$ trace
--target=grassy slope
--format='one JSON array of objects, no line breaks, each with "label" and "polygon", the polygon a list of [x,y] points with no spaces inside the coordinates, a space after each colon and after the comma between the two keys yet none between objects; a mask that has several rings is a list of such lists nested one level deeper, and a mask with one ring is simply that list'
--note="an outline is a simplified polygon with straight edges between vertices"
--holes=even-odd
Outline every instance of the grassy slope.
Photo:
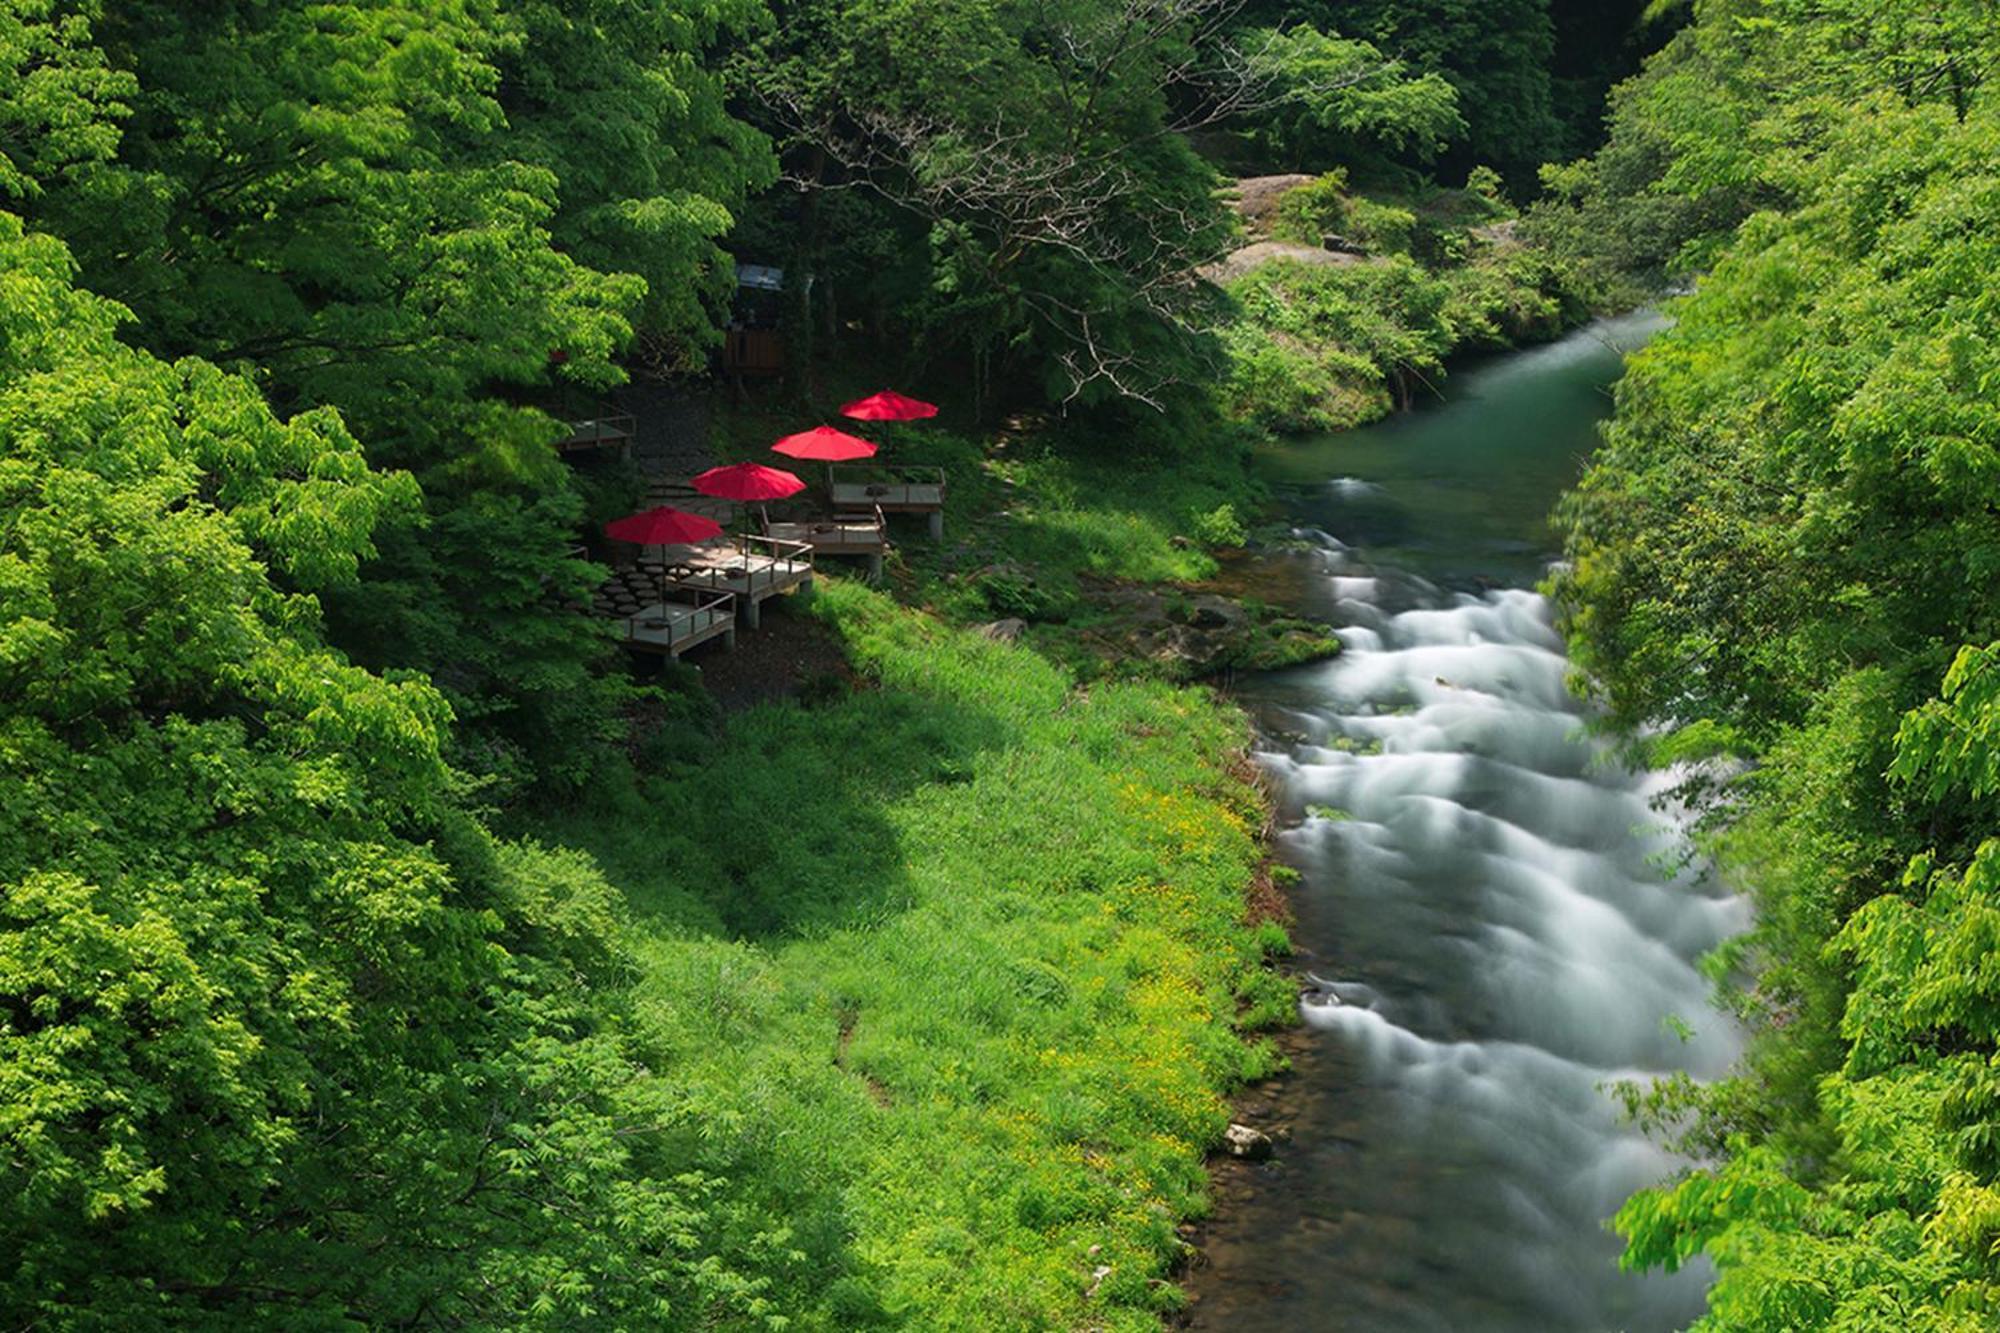
[{"label": "grassy slope", "polygon": [[1179,1294],[1162,1280],[1178,1249],[1173,1222],[1202,1208],[1204,1151],[1225,1125],[1223,1090],[1274,1059],[1236,1027],[1289,1013],[1289,994],[1258,962],[1283,933],[1244,922],[1262,807],[1242,761],[1243,719],[1208,693],[1141,683],[1080,687],[1040,655],[953,630],[849,582],[826,581],[809,608],[837,631],[869,686],[811,709],[790,703],[745,713],[671,775],[540,826],[539,836],[593,852],[639,915],[640,1007],[706,1130],[693,1168],[720,1173],[746,1211],[792,1217],[795,1253],[772,1257],[774,1303],[810,1326],[1151,1328]]}]

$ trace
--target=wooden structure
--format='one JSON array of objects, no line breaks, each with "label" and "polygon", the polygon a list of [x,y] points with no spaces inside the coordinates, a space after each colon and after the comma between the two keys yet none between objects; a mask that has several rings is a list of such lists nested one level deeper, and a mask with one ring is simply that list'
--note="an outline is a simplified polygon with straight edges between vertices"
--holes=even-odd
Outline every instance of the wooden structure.
[{"label": "wooden structure", "polygon": [[942,540],[946,482],[943,468],[885,468],[869,464],[829,466],[829,489],[834,509],[840,513],[876,511],[883,513],[919,513],[927,516],[931,539]]},{"label": "wooden structure", "polygon": [[668,587],[664,601],[657,598],[623,619],[628,647],[678,658],[690,648],[719,637],[727,648],[735,647],[735,597],[730,593]]},{"label": "wooden structure", "polygon": [[729,373],[741,376],[774,376],[783,372],[785,364],[783,336],[778,330],[749,328],[725,330],[721,359],[723,369]]},{"label": "wooden structure", "polygon": [[816,555],[859,555],[867,558],[870,579],[882,577],[884,556],[889,546],[884,515],[879,507],[868,512],[796,521],[773,521],[766,526],[771,538],[805,544]]},{"label": "wooden structure", "polygon": [[612,448],[628,453],[636,431],[636,418],[630,414],[611,414],[568,422],[570,433],[556,442],[557,451],[565,453],[589,449]]},{"label": "wooden structure", "polygon": [[[785,342],[781,329],[784,321],[787,284],[786,273],[779,267],[738,261],[735,265],[736,289],[719,359],[722,369],[740,384],[743,377],[779,375],[785,370]],[[813,279],[806,278],[806,292],[809,297]]]},{"label": "wooden structure", "polygon": [[754,630],[760,626],[760,603],[772,596],[811,585],[814,549],[806,542],[771,536],[740,535],[726,541],[696,544],[672,561],[638,561],[639,570],[663,576],[670,585],[684,589],[733,594],[743,626]]}]

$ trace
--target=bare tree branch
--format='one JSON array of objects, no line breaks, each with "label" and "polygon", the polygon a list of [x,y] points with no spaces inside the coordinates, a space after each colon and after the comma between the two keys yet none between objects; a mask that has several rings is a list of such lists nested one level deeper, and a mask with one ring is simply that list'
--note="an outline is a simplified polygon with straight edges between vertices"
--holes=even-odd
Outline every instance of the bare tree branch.
[{"label": "bare tree branch", "polygon": [[[795,143],[814,145],[839,169],[838,178],[785,176],[797,190],[864,189],[922,218],[966,228],[989,250],[988,279],[999,289],[1009,289],[1009,274],[1031,255],[1055,255],[1075,261],[1120,294],[1120,303],[1191,333],[1204,290],[1197,270],[1223,256],[1232,237],[1219,205],[1210,196],[1170,197],[1133,164],[1164,140],[1369,82],[1392,69],[1386,61],[1307,84],[1280,75],[1273,33],[1241,46],[1233,33],[1246,0],[1126,0],[1104,8],[1038,6],[1037,32],[1051,84],[1038,105],[1006,105],[975,124],[939,110],[874,105],[844,97],[816,99],[766,82],[759,91],[772,118]],[[1095,384],[1154,407],[1167,381],[1153,381],[1129,358],[1113,351],[1105,335],[1114,312],[1082,307],[1021,283],[1012,294],[1063,347],[1056,356],[1077,395]],[[1142,129],[1111,121],[1106,104],[1113,89],[1138,78],[1161,93],[1166,113]]]}]

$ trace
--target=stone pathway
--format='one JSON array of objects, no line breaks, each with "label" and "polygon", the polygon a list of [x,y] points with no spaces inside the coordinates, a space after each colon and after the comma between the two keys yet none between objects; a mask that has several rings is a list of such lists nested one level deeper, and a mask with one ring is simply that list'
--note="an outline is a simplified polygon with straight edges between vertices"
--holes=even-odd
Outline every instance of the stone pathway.
[{"label": "stone pathway", "polygon": [[632,414],[636,423],[631,456],[648,480],[640,507],[667,505],[708,516],[729,526],[739,515],[739,505],[699,495],[688,484],[689,479],[717,463],[710,441],[707,390],[687,381],[667,381],[639,375],[609,395],[613,410]]}]

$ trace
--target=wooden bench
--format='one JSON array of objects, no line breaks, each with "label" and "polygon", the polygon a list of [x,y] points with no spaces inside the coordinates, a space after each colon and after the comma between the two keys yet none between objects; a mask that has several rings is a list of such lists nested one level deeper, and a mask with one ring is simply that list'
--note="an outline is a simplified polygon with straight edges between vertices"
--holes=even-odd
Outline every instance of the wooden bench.
[{"label": "wooden bench", "polygon": [[884,513],[920,513],[928,516],[931,539],[942,540],[946,482],[943,468],[884,468],[871,465],[836,465],[828,469],[831,501],[836,512],[878,510]]}]

